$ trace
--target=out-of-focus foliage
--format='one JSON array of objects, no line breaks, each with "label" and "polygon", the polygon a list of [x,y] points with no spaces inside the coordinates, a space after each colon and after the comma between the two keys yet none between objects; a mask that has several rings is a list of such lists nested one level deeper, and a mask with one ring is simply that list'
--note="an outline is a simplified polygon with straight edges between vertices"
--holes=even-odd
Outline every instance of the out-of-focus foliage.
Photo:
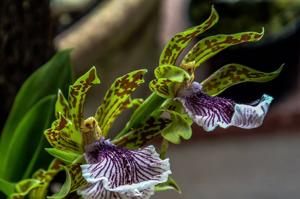
[{"label": "out-of-focus foliage", "polygon": [[34,73],[28,78],[19,91],[15,100],[14,104],[1,135],[0,150],[0,159],[1,163],[0,168],[0,179],[12,182],[15,182],[30,177],[36,169],[43,167],[46,169],[52,158],[43,150],[48,144],[42,132],[45,128],[49,127],[54,117],[54,107],[57,90],[61,88],[65,91],[66,85],[70,84],[72,80],[70,61],[69,55],[71,51],[67,50],[56,54],[53,58]]}]

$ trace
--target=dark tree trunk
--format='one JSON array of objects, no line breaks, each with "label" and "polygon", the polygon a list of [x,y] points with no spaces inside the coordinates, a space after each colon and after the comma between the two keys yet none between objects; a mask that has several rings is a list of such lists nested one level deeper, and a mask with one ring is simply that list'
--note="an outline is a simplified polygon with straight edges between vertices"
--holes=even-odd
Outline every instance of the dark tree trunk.
[{"label": "dark tree trunk", "polygon": [[52,43],[53,37],[53,28],[50,13],[49,4],[49,0],[0,0],[0,129],[2,129],[7,117],[15,96],[18,90],[26,78],[36,69],[48,60],[54,52],[54,48]]}]

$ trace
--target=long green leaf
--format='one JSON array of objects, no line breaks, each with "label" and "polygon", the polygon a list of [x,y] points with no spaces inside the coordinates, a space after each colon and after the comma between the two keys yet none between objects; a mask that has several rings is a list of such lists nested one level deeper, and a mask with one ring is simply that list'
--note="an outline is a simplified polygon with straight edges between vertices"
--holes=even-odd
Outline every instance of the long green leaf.
[{"label": "long green leaf", "polygon": [[263,72],[238,64],[229,64],[224,66],[218,70],[201,83],[203,92],[211,96],[214,96],[219,94],[228,88],[234,85],[245,82],[265,82],[270,81],[277,77],[280,73],[283,67],[283,65],[282,65],[275,71],[268,73]]},{"label": "long green leaf", "polygon": [[26,168],[26,165],[28,165],[37,146],[40,140],[43,135],[43,131],[46,125],[50,125],[49,116],[54,113],[55,95],[51,95],[46,97],[42,99],[31,108],[21,121],[15,124],[16,128],[13,137],[11,137],[10,141],[6,146],[6,152],[1,154],[2,160],[1,167],[4,172],[2,174],[2,178],[12,181],[16,181],[20,180]]},{"label": "long green leaf", "polygon": [[197,67],[202,63],[204,62],[221,51],[231,46],[247,42],[253,42],[258,41],[262,38],[264,34],[264,30],[263,29],[261,33],[255,32],[245,32],[233,34],[223,34],[207,37],[201,40],[196,44],[194,46],[183,59],[181,65],[186,65],[193,62],[194,66]]},{"label": "long green leaf", "polygon": [[8,196],[12,194],[13,192],[14,194],[15,186],[17,184],[13,183],[12,183],[0,178],[0,192],[2,192],[6,195]]},{"label": "long green leaf", "polygon": [[193,38],[194,38],[207,30],[217,23],[219,17],[214,7],[212,7],[210,16],[209,17],[206,21],[199,25],[186,30],[175,35],[167,44],[164,48],[161,54],[160,58],[159,65],[168,64],[176,65],[175,64],[181,52],[186,48]]},{"label": "long green leaf", "polygon": [[[69,56],[71,50],[66,50],[58,53],[48,62],[31,75],[22,86],[17,95],[14,102],[13,107],[5,124],[4,128],[2,132],[0,143],[0,162],[3,162],[3,160],[6,156],[1,154],[5,154],[9,144],[14,134],[16,128],[22,119],[29,110],[40,100],[44,97],[56,93],[58,88],[67,89],[64,85],[70,85],[72,76],[71,71],[70,60]],[[4,168],[1,163],[0,168],[0,176],[3,176],[5,172]],[[25,135],[28,132],[24,132]]]}]

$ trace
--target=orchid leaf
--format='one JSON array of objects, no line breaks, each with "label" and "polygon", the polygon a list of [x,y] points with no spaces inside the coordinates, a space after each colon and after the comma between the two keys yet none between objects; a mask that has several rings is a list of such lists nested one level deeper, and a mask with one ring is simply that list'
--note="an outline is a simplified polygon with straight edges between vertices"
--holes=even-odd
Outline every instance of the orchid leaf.
[{"label": "orchid leaf", "polygon": [[[30,76],[25,82],[22,86],[17,95],[14,102],[13,107],[6,122],[1,134],[0,147],[0,163],[1,161],[0,170],[0,177],[7,176],[9,172],[6,171],[7,164],[6,160],[7,156],[6,154],[11,153],[7,150],[10,148],[11,143],[15,138],[16,130],[23,119],[30,111],[39,101],[45,97],[56,93],[58,88],[62,88],[64,90],[65,86],[70,84],[72,80],[71,68],[70,63],[70,50],[66,50],[56,54],[52,59],[41,67]],[[44,124],[39,123],[44,116],[40,113],[48,112],[53,106],[49,105],[49,106],[37,113],[36,117],[40,117],[35,121],[36,128],[32,127],[28,133],[25,129],[22,131],[22,135],[29,138],[34,137],[34,138],[39,137],[41,129],[37,128]],[[16,171],[16,177],[12,178],[14,181],[21,180],[17,177],[21,175],[19,175],[19,171]],[[31,154],[30,150],[26,153],[27,147],[22,149],[24,153]],[[35,142],[31,142],[31,146],[35,146]],[[12,155],[18,157],[22,157],[22,155]],[[16,164],[21,168],[26,168],[20,165]],[[49,126],[45,126],[42,128],[46,128]],[[23,169],[20,169],[20,173],[21,173]],[[12,153],[17,153],[16,151]],[[23,163],[26,165],[26,162]]]},{"label": "orchid leaf", "polygon": [[76,191],[79,187],[86,185],[87,183],[84,178],[83,178],[81,169],[80,164],[73,164],[71,165],[65,166],[64,169],[66,173],[66,179],[63,185],[60,190],[60,191],[53,195],[46,198],[51,199],[60,199],[64,198],[69,194],[72,192]]},{"label": "orchid leaf", "polygon": [[13,193],[14,193],[15,188],[16,184],[11,182],[9,182],[5,180],[0,178],[0,192],[2,192],[6,195],[8,196],[12,194]]},{"label": "orchid leaf", "polygon": [[65,151],[53,148],[46,148],[45,150],[51,155],[56,158],[63,161],[63,162],[67,163],[71,163],[75,161],[81,154],[76,153],[68,151]]},{"label": "orchid leaf", "polygon": [[5,171],[2,175],[4,179],[11,181],[19,181],[25,171],[27,166],[32,158],[33,155],[38,145],[40,140],[43,139],[43,130],[49,126],[54,112],[53,108],[54,106],[55,96],[53,95],[44,98],[34,105],[23,118],[20,122],[16,124],[16,128],[13,136],[7,146],[6,153],[1,153],[2,160],[1,165],[2,169]]},{"label": "orchid leaf", "polygon": [[178,33],[173,37],[171,39],[168,43],[164,48],[161,54],[160,58],[159,65],[168,64],[176,65],[175,64],[180,54],[187,46],[191,41],[194,38],[207,30],[217,23],[219,17],[214,7],[212,7],[210,16],[209,17],[205,22],[199,25],[186,30],[186,31]]},{"label": "orchid leaf", "polygon": [[211,96],[215,96],[219,94],[228,88],[234,85],[245,82],[265,82],[270,81],[277,77],[280,73],[283,67],[283,65],[279,67],[276,71],[268,73],[263,72],[238,64],[229,64],[224,66],[211,75],[211,76],[204,81],[202,83],[202,91]]},{"label": "orchid leaf", "polygon": [[192,121],[186,115],[175,112],[176,111],[165,110],[166,112],[170,114],[172,122],[161,131],[161,135],[168,141],[174,144],[179,144],[182,138],[186,140],[190,139],[192,134],[192,130],[191,127]]},{"label": "orchid leaf", "polygon": [[76,130],[72,122],[61,115],[60,115],[58,119],[53,122],[50,128],[44,131],[44,134],[52,147],[62,150],[77,152],[78,152],[82,151],[81,146],[81,139],[80,132]]},{"label": "orchid leaf", "polygon": [[130,97],[132,93],[136,90],[138,86],[144,82],[143,76],[148,71],[142,68],[141,70],[137,70],[127,74],[121,77],[117,78],[110,88],[106,93],[103,101],[96,112],[95,117],[98,122],[104,136],[106,136],[112,124],[115,120],[118,115],[120,115],[123,110],[127,108],[130,101]]},{"label": "orchid leaf", "polygon": [[166,127],[170,122],[170,120],[168,119],[158,118],[156,119],[152,117],[150,117],[146,122],[139,127],[135,129],[134,129],[125,135],[115,140],[113,140],[113,143],[119,146],[125,147],[131,149],[136,149],[140,147],[145,145],[148,142],[160,135],[160,131]]},{"label": "orchid leaf", "polygon": [[161,65],[156,68],[154,72],[155,76],[157,79],[162,78],[167,78],[171,80],[173,80],[177,82],[183,82],[190,79],[191,78],[189,74],[183,69],[179,67],[171,65]]},{"label": "orchid leaf", "polygon": [[178,192],[179,193],[181,193],[181,189],[180,188],[176,182],[173,178],[169,176],[168,180],[167,181],[167,182],[159,184],[155,186],[155,192],[157,192],[169,190],[174,190]]},{"label": "orchid leaf", "polygon": [[173,80],[171,80],[167,78],[161,78],[153,80],[152,80],[149,85],[150,90],[153,92],[154,92],[161,97],[166,98],[174,98],[176,95],[177,89],[179,88],[180,84],[180,82],[177,82]]},{"label": "orchid leaf", "polygon": [[81,121],[83,117],[83,103],[85,102],[85,98],[88,90],[90,89],[92,85],[99,84],[100,80],[97,75],[95,66],[94,68],[93,66],[90,70],[76,80],[74,84],[69,87],[69,97],[68,99],[70,107],[70,112],[71,118],[76,130],[76,134],[79,140],[80,136],[79,129],[80,129]]},{"label": "orchid leaf", "polygon": [[223,34],[207,37],[199,41],[185,56],[182,61],[181,65],[185,65],[189,63],[194,62],[194,66],[197,67],[202,63],[204,62],[221,51],[231,46],[247,42],[253,42],[258,41],[262,38],[264,34],[264,29],[261,33],[255,32],[245,32],[234,34]]}]

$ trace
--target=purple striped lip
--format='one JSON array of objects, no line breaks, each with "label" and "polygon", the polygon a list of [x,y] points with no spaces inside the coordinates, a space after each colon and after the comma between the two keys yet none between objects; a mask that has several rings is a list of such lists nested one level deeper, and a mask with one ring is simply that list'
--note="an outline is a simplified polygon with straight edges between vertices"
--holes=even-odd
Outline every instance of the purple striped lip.
[{"label": "purple striped lip", "polygon": [[208,131],[212,131],[218,126],[225,128],[231,126],[235,126],[248,129],[257,127],[261,125],[268,110],[270,104],[273,98],[267,95],[263,95],[261,99],[256,101],[255,103],[247,104],[237,104],[232,100],[220,97],[214,96],[210,96],[206,94],[201,91],[201,86],[198,82],[193,82],[190,87],[184,88],[180,90],[177,98],[176,99],[180,101],[188,114],[192,118],[194,122],[203,127],[204,130]]},{"label": "purple striped lip", "polygon": [[89,184],[85,187],[82,188],[77,192],[85,198],[142,198],[148,198],[154,193],[154,186],[167,181],[169,173],[171,174],[169,162],[169,159],[161,160],[155,150],[153,146],[149,146],[143,149],[137,150],[130,150],[117,147],[102,137],[99,141],[97,141],[92,144],[85,147],[86,152],[85,157],[88,164],[81,165],[83,176]]}]

